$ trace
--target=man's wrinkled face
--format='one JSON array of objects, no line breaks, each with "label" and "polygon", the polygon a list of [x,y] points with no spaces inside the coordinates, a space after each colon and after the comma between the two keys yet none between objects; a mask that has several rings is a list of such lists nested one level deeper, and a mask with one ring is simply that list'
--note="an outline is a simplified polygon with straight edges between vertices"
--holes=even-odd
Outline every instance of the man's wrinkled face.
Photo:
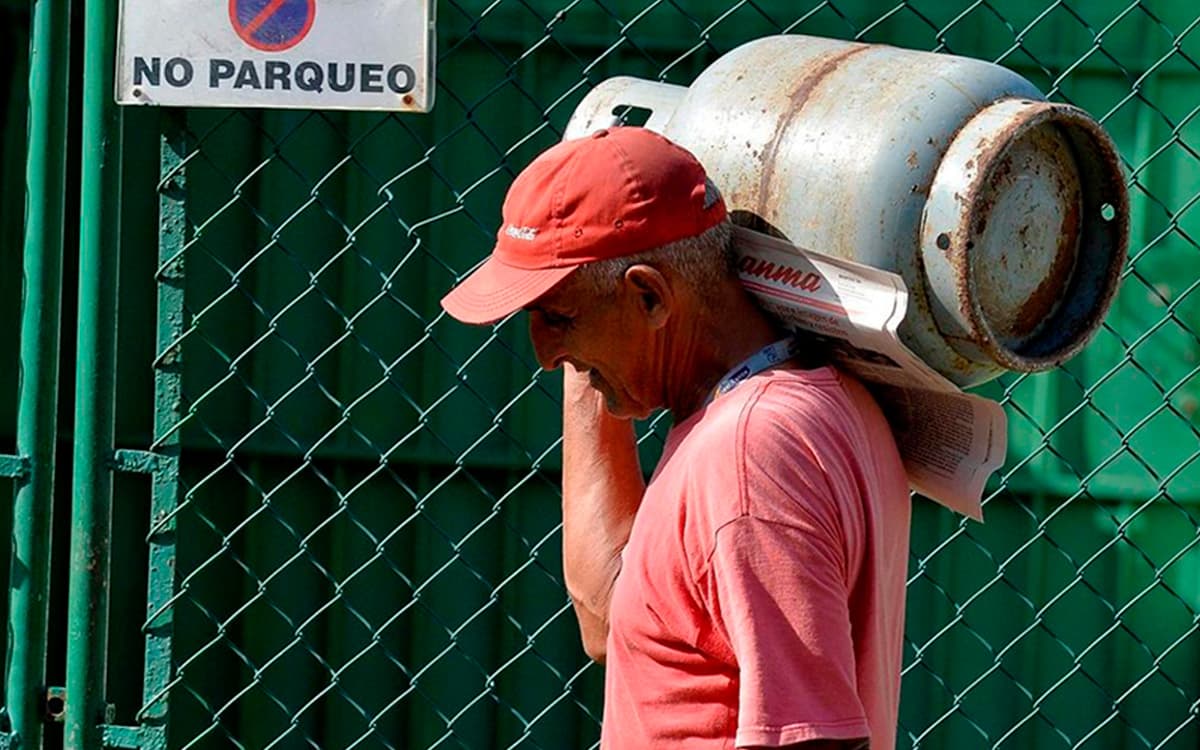
[{"label": "man's wrinkled face", "polygon": [[653,371],[650,360],[652,329],[627,286],[620,283],[614,294],[599,294],[577,274],[573,274],[526,308],[529,313],[530,337],[540,365],[547,370],[557,369],[565,362],[586,373],[592,386],[604,396],[608,410],[616,416],[627,418],[645,418],[659,406],[651,378]]}]

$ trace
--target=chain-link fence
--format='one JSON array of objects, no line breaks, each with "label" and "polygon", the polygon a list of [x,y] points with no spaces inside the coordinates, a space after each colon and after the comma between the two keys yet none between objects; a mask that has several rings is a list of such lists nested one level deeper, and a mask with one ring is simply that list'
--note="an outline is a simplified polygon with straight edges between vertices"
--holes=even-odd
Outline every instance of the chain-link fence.
[{"label": "chain-link fence", "polygon": [[[129,232],[144,232],[155,209],[148,170],[133,163],[126,178],[127,230],[122,289],[122,357],[154,340],[156,418],[149,446],[160,462],[149,507],[119,505],[115,533],[132,546],[122,571],[149,563],[149,583],[115,595],[109,680],[119,723],[168,728],[171,747],[320,748],[589,747],[598,741],[602,671],[582,654],[560,571],[558,376],[538,374],[519,318],[482,331],[459,326],[441,313],[436,300],[490,250],[504,189],[533,155],[557,141],[574,106],[592,85],[617,73],[687,84],[718,55],[763,34],[803,33],[963,54],[1013,67],[1055,98],[1080,105],[1102,120],[1120,146],[1133,200],[1131,260],[1118,301],[1093,346],[1063,369],[991,386],[1010,414],[1010,459],[988,490],[983,527],[916,500],[899,736],[903,748],[1192,748],[1200,744],[1200,491],[1197,354],[1200,349],[1200,208],[1200,12],[1186,2],[762,0],[448,0],[440,4],[437,106],[425,116],[316,112],[193,111],[129,116],[125,142],[127,160],[153,158],[130,132],[163,133],[158,261]],[[642,445],[651,467],[661,431],[651,426]],[[145,634],[144,669],[128,642]],[[145,411],[145,391],[117,408]],[[160,294],[153,309],[148,263]]]}]

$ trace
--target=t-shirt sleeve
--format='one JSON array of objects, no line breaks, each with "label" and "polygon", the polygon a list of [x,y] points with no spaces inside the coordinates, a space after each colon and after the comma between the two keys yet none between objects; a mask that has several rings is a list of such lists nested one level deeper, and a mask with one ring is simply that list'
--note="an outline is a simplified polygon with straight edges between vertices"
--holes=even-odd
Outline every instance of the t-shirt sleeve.
[{"label": "t-shirt sleeve", "polygon": [[849,611],[845,555],[824,524],[799,518],[796,523],[781,523],[745,515],[719,528],[702,586],[709,599],[715,627],[725,636],[736,658],[739,674],[737,747],[774,747],[817,739],[852,739],[869,737],[867,718],[856,688],[856,672]]}]

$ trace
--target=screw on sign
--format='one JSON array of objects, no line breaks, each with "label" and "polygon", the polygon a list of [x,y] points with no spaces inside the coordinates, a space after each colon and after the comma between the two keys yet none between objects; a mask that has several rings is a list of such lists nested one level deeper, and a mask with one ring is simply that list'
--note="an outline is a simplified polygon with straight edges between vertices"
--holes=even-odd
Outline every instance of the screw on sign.
[{"label": "screw on sign", "polygon": [[229,16],[234,29],[242,40],[256,49],[275,52],[290,49],[303,40],[311,28],[315,17],[315,0],[229,0]]}]

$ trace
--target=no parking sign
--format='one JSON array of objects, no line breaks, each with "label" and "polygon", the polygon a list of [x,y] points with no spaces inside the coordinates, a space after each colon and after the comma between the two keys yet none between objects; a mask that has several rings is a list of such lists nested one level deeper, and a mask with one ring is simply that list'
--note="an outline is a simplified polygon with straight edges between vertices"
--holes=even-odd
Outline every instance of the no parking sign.
[{"label": "no parking sign", "polygon": [[434,0],[121,0],[115,95],[118,103],[144,105],[429,111],[433,103],[434,29]]}]

